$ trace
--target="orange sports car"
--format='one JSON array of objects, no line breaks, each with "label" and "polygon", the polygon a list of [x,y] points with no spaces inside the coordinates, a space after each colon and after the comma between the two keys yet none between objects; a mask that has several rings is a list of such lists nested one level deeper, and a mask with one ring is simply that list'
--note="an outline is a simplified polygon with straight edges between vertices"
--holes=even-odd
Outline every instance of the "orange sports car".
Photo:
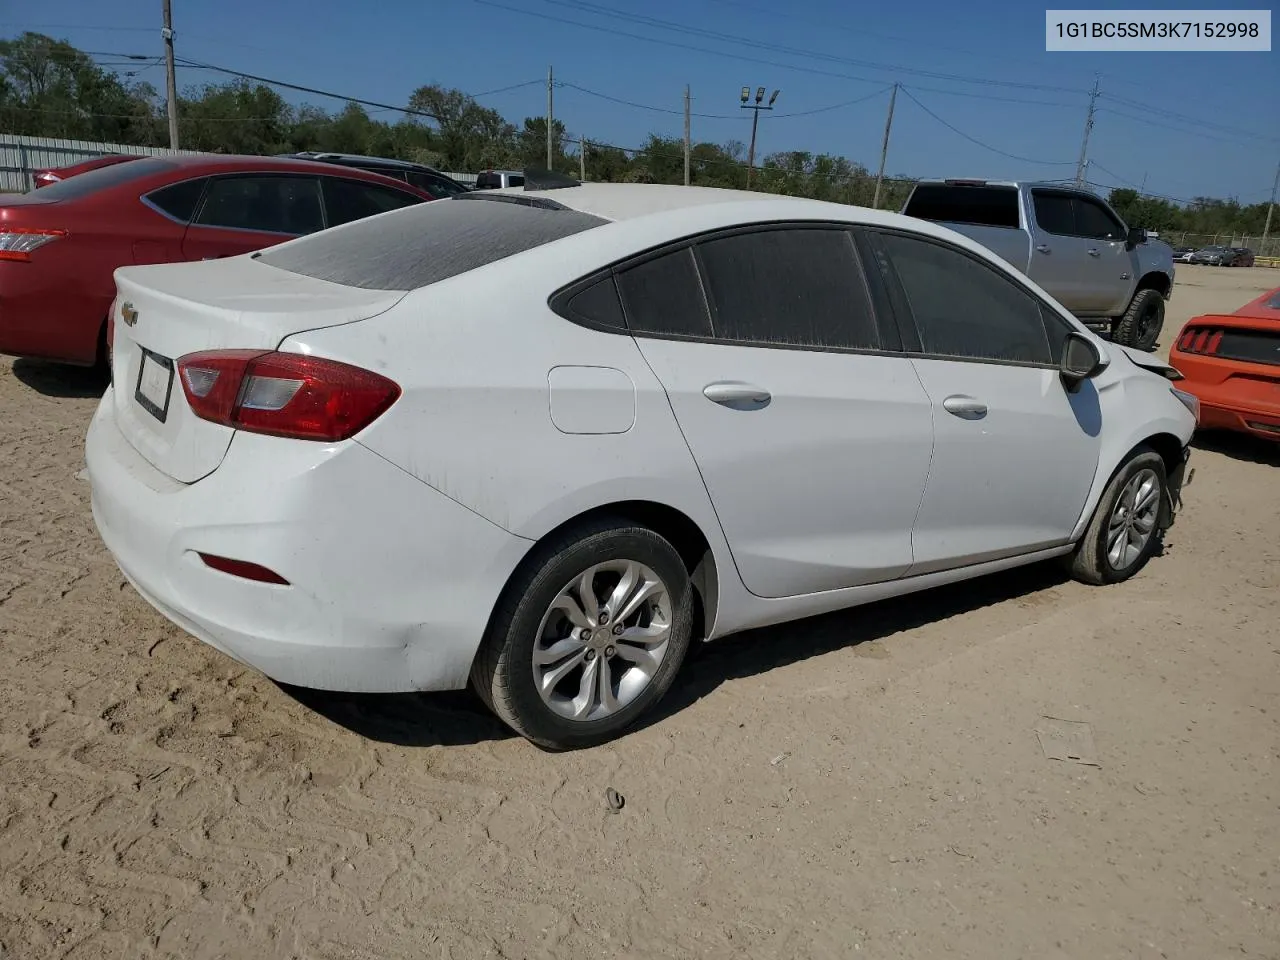
[{"label": "orange sports car", "polygon": [[1194,317],[1185,325],[1170,350],[1170,362],[1185,378],[1178,387],[1197,396],[1201,402],[1199,426],[1205,429],[1219,428],[1239,431],[1280,442],[1280,287],[1263,295],[1230,314],[1210,314]]}]

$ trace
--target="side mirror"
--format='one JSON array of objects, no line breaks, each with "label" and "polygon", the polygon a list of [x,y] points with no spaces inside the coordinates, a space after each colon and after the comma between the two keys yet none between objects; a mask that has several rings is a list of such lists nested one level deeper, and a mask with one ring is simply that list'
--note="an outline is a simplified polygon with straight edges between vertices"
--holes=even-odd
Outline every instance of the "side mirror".
[{"label": "side mirror", "polygon": [[1147,240],[1145,228],[1129,227],[1126,236],[1126,246],[1131,249]]},{"label": "side mirror", "polygon": [[1093,342],[1078,332],[1072,332],[1067,335],[1063,348],[1060,366],[1060,376],[1069,393],[1075,392],[1084,381],[1097,375],[1105,366],[1102,356]]}]

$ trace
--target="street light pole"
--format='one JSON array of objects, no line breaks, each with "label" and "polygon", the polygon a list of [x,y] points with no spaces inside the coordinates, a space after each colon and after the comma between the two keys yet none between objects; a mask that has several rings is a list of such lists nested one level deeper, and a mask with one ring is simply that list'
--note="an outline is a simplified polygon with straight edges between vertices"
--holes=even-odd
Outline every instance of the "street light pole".
[{"label": "street light pole", "polygon": [[766,87],[760,86],[755,90],[754,102],[749,102],[751,98],[751,89],[747,86],[741,87],[740,108],[753,110],[752,132],[749,150],[749,162],[747,178],[747,190],[751,188],[759,114],[761,110],[772,110],[780,91],[776,88],[765,105],[763,101]]}]

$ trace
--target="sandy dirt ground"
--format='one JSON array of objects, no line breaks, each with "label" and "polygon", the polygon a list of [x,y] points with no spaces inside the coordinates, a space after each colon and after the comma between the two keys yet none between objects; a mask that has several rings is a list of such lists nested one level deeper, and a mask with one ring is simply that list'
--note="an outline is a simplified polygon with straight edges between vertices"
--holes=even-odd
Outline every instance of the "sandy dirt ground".
[{"label": "sandy dirt ground", "polygon": [[[1092,590],[1039,567],[728,640],[699,649],[654,722],[607,748],[552,756],[506,734],[468,695],[361,697],[286,691],[173,628],[128,588],[94,534],[81,443],[101,385],[82,373],[5,360],[0,374],[0,954],[7,958],[448,958],[681,957],[822,958],[1280,958],[1280,448],[1214,436],[1197,441],[1195,480],[1162,555],[1129,585]],[[1234,308],[1280,282],[1280,270],[1181,268],[1165,340],[1193,313]],[[1099,767],[1047,759],[1036,734],[1049,717],[1089,723]],[[620,813],[607,809],[606,787],[626,797]]]}]

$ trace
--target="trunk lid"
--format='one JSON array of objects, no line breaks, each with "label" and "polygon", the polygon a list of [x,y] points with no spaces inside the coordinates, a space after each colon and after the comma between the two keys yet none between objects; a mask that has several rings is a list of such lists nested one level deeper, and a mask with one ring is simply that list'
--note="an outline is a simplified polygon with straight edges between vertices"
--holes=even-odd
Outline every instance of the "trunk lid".
[{"label": "trunk lid", "polygon": [[115,272],[117,296],[113,307],[112,382],[117,423],[128,441],[150,464],[179,482],[192,483],[214,471],[221,464],[235,430],[197,417],[188,406],[177,369],[176,359],[197,351],[224,349],[274,350],[289,334],[349,323],[378,315],[406,296],[404,292],[360,289],[294,274],[243,256],[211,262],[122,267]]}]

